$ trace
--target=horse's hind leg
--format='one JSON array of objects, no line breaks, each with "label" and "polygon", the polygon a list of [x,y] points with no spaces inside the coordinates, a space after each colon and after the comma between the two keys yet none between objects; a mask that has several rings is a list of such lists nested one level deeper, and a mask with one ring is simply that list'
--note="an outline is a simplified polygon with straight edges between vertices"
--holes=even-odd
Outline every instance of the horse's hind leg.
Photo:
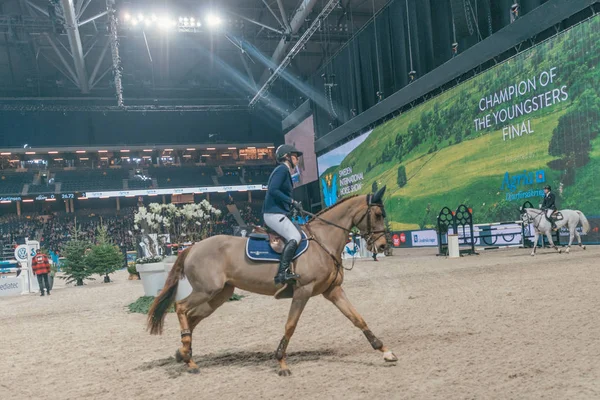
[{"label": "horse's hind leg", "polygon": [[568,253],[570,252],[570,248],[572,244],[573,240],[575,236],[576,228],[570,227],[569,226],[569,231],[570,235],[569,238],[569,242],[567,246],[567,248],[565,252]]},{"label": "horse's hind leg", "polygon": [[398,360],[392,351],[385,346],[383,344],[371,331],[362,317],[348,300],[341,286],[335,286],[324,293],[323,292],[324,297],[332,302],[352,323],[362,331],[373,348],[382,352],[384,356],[385,361],[393,362]]},{"label": "horse's hind leg", "polygon": [[551,231],[547,231],[546,234],[546,236],[549,242],[550,247],[554,248],[559,254],[562,253],[562,250],[558,248],[554,242],[553,243],[552,235]]},{"label": "horse's hind leg", "polygon": [[230,298],[234,290],[234,286],[226,285],[223,290],[215,295],[211,295],[201,292],[194,292],[185,299],[180,302],[176,303],[176,312],[180,322],[182,347],[176,351],[176,360],[183,361],[187,364],[189,372],[195,373],[199,372],[199,368],[192,358],[192,334],[194,329],[198,323],[209,316],[228,299]]},{"label": "horse's hind leg", "polygon": [[582,243],[581,237],[576,227],[574,231],[574,232],[577,238],[579,247],[583,249],[584,251],[586,248],[586,246],[582,244]]}]

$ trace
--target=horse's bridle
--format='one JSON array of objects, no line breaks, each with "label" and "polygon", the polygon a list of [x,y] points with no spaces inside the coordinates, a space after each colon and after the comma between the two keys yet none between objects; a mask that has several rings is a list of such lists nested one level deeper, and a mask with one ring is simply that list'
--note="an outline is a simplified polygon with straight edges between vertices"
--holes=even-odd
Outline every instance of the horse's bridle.
[{"label": "horse's bridle", "polygon": [[[367,231],[364,236],[367,238],[367,244],[369,247],[380,238],[385,235],[386,230],[372,230],[371,213],[372,207],[380,207],[385,218],[385,211],[382,203],[371,203],[372,195],[367,195],[367,210],[366,212],[357,223],[353,223],[353,227],[361,224],[366,217]],[[311,231],[308,224],[305,226],[309,234],[308,240],[313,240],[331,257],[338,268],[343,267],[341,261],[325,247]],[[299,211],[313,218],[317,219],[329,225],[342,230],[348,233],[352,233],[352,229],[348,229],[327,220],[317,215],[304,210]],[[377,234],[376,238],[372,237]]]},{"label": "horse's bridle", "polygon": [[[369,246],[373,244],[380,238],[385,235],[385,229],[381,230],[372,230],[371,213],[371,208],[375,206],[381,208],[384,219],[386,215],[384,207],[382,203],[371,203],[372,195],[369,194],[367,197],[367,202],[368,206],[367,211],[359,221],[354,226],[359,226],[366,217],[367,231],[365,235],[363,235],[367,237],[367,245]],[[378,233],[378,236],[374,238],[372,236]]]},{"label": "horse's bridle", "polygon": [[541,222],[541,219],[536,225],[535,221],[539,218],[538,217],[544,216],[544,211],[542,210],[538,210],[530,208],[532,210],[538,212],[536,216],[532,218],[526,210],[527,209],[523,209],[524,214],[527,216],[527,222],[533,224],[535,229],[539,231],[539,226]]}]

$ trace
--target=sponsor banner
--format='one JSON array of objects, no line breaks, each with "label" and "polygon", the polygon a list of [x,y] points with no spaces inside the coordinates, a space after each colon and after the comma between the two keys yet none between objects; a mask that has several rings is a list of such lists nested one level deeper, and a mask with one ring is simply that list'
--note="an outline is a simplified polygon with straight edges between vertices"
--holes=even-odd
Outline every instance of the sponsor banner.
[{"label": "sponsor banner", "polygon": [[23,290],[22,284],[22,279],[19,277],[0,277],[0,296],[7,296],[20,295]]},{"label": "sponsor banner", "polygon": [[392,240],[392,248],[407,248],[412,247],[412,238],[411,231],[395,231],[397,232],[392,232],[391,236]]},{"label": "sponsor banner", "polygon": [[435,230],[421,230],[417,231],[411,231],[412,243],[412,247],[431,247],[438,246],[438,242],[437,233]]}]

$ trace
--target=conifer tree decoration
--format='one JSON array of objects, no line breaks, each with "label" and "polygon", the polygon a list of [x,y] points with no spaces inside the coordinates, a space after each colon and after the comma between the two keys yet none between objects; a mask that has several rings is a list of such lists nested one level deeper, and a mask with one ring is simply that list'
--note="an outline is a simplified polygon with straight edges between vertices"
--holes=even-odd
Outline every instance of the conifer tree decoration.
[{"label": "conifer tree decoration", "polygon": [[65,258],[61,265],[64,275],[60,278],[66,279],[66,283],[71,283],[75,282],[75,286],[82,286],[85,279],[94,280],[90,276],[94,273],[86,264],[86,258],[85,253],[90,248],[90,244],[87,241],[79,239],[79,232],[77,228],[76,219],[75,221],[75,225],[71,233],[71,240],[67,242],[64,246],[62,254]]},{"label": "conifer tree decoration", "polygon": [[96,243],[86,257],[86,263],[92,271],[104,277],[104,282],[107,283],[111,282],[109,275],[116,271],[124,265],[124,259],[122,254],[118,247],[112,244],[105,226],[100,225],[97,230],[98,233]]}]

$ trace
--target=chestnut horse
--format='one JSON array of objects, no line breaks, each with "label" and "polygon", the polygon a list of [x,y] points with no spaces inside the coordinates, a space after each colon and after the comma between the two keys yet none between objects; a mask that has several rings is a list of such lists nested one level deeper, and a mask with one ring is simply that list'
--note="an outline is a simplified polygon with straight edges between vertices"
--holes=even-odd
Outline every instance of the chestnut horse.
[{"label": "chestnut horse", "polygon": [[[198,372],[199,368],[192,358],[192,332],[199,322],[206,318],[231,297],[236,287],[251,292],[271,296],[280,291],[282,286],[274,284],[273,278],[277,271],[278,263],[263,263],[250,261],[245,255],[246,238],[220,235],[208,238],[183,251],[177,258],[161,292],[154,301],[149,312],[148,325],[151,334],[161,334],[166,312],[173,302],[180,325],[182,346],[176,351],[176,360],[186,362],[189,372]],[[279,376],[287,376],[291,374],[286,362],[286,351],[301,314],[311,296],[322,295],[331,302],[357,327],[361,329],[373,348],[382,352],[385,361],[397,361],[396,356],[371,332],[366,323],[347,298],[341,286],[345,275],[340,258],[350,230],[355,226],[362,232],[371,251],[382,252],[386,246],[384,219],[385,213],[382,200],[385,187],[373,195],[359,195],[346,198],[313,217],[304,227],[311,244],[306,252],[294,262],[294,271],[301,276],[294,286],[292,302],[283,336],[276,351],[276,356],[280,365]],[[186,277],[193,290],[186,298],[177,293],[180,280]]]}]

